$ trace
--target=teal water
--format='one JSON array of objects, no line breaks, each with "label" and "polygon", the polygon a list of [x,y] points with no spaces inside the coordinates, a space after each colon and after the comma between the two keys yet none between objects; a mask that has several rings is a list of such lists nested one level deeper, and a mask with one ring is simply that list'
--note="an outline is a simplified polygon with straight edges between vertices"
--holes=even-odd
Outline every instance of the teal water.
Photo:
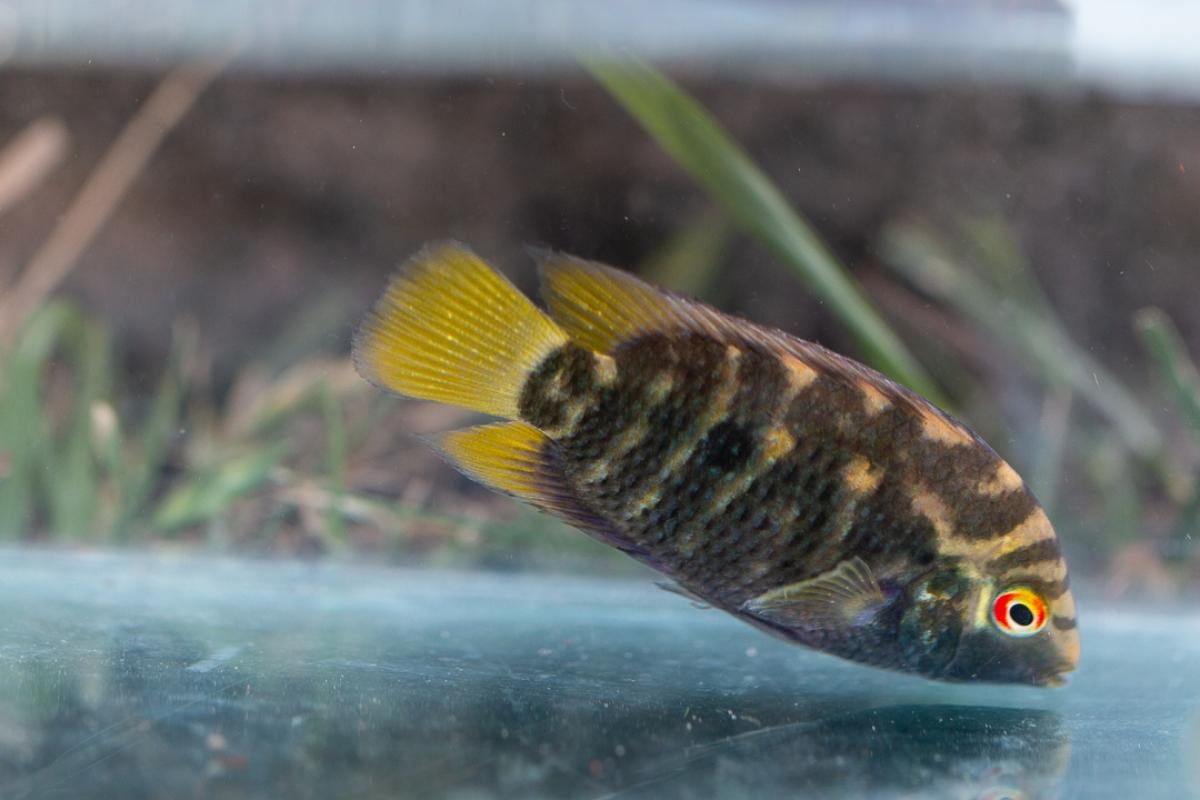
[{"label": "teal water", "polygon": [[748,627],[641,582],[185,559],[8,551],[0,554],[0,797],[189,798],[581,797],[670,798],[745,797],[1200,798],[1200,614],[1099,607],[1082,597],[1083,667],[1065,690],[944,685],[849,665],[768,638]]}]

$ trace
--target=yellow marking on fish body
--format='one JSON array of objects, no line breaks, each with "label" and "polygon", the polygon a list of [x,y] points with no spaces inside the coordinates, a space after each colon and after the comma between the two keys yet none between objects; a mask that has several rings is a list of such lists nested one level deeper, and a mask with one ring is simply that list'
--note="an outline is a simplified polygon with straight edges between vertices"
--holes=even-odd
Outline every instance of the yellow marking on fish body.
[{"label": "yellow marking on fish body", "polygon": [[662,491],[661,486],[655,486],[644,493],[632,506],[630,510],[630,519],[635,518],[647,510],[654,507],[660,502]]},{"label": "yellow marking on fish body", "polygon": [[996,496],[1020,489],[1025,484],[1019,475],[1007,462],[1000,460],[992,477],[985,481],[981,482],[978,488],[981,493],[990,496]]},{"label": "yellow marking on fish body", "polygon": [[[563,422],[556,426],[549,426],[544,429],[544,433],[554,439],[563,438],[573,433],[580,419],[591,404],[589,398],[581,396],[567,401],[563,408]],[[561,397],[566,397],[564,392]]]},{"label": "yellow marking on fish body", "polygon": [[764,436],[763,457],[769,466],[793,450],[796,444],[794,436],[784,426],[777,426],[770,429]]},{"label": "yellow marking on fish body", "polygon": [[872,494],[878,487],[883,477],[883,470],[877,467],[868,459],[862,456],[854,456],[843,471],[842,475],[845,486],[851,491],[857,495],[863,496]]},{"label": "yellow marking on fish body", "polygon": [[[1067,657],[1069,664],[1076,664],[1080,658],[1081,650],[1080,641],[1077,630],[1073,630],[1066,632],[1060,632],[1056,630],[1052,630],[1051,635],[1058,645],[1059,649]],[[1073,610],[1070,614],[1059,614],[1059,616],[1073,617]],[[1073,602],[1070,607],[1074,609]],[[1069,593],[1065,596],[1070,596]]]},{"label": "yellow marking on fish body", "polygon": [[785,353],[780,357],[786,370],[789,394],[793,397],[801,391],[811,385],[817,378],[819,374],[813,367],[795,356]]},{"label": "yellow marking on fish body", "polygon": [[[567,385],[568,375],[566,371],[560,371],[553,376],[544,389],[547,398],[553,401],[563,403],[563,421],[558,425],[545,427],[544,432],[552,438],[559,439],[569,436],[574,432],[580,419],[592,404],[592,398],[582,395],[571,397]],[[609,356],[597,353],[594,357],[594,376],[599,387],[607,387],[615,384],[617,376],[617,368],[615,360]]]},{"label": "yellow marking on fish body", "polygon": [[969,444],[973,441],[970,435],[960,427],[948,421],[935,412],[929,409],[921,409],[922,427],[925,437],[944,444],[955,445]]},{"label": "yellow marking on fish body", "polygon": [[713,500],[704,519],[709,520],[722,514],[733,500],[747,491],[754,482],[759,479],[769,464],[762,464],[759,469],[753,470],[734,479],[725,484],[719,491],[714,494]]},{"label": "yellow marking on fish body", "polygon": [[1051,611],[1054,615],[1065,618],[1076,619],[1076,608],[1072,594],[1068,591],[1050,602]]},{"label": "yellow marking on fish body", "polygon": [[[1066,657],[1071,664],[1077,663],[1079,659],[1081,650],[1079,634],[1077,629],[1062,631],[1050,627],[1050,635],[1058,648]],[[1049,603],[1051,616],[1066,619],[1076,619],[1076,610],[1072,594],[1067,592]]]},{"label": "yellow marking on fish body", "polygon": [[664,371],[653,378],[647,388],[647,399],[650,404],[655,405],[661,403],[669,394],[674,387],[675,377],[670,371]]},{"label": "yellow marking on fish body", "polygon": [[868,416],[873,417],[886,410],[892,406],[892,402],[875,387],[864,381],[859,381],[858,387],[862,393],[865,407]]},{"label": "yellow marking on fish body", "polygon": [[981,556],[988,560],[994,559],[1008,554],[1028,545],[1045,540],[1055,540],[1056,536],[1054,529],[1043,508],[1039,506],[1035,506],[1027,518],[1006,533],[999,537],[997,544]]},{"label": "yellow marking on fish body", "polygon": [[610,462],[606,459],[600,460],[586,468],[580,476],[581,483],[586,484],[593,484],[598,483],[604,480],[608,477],[610,466]]},{"label": "yellow marking on fish body", "polygon": [[616,383],[617,375],[617,365],[615,359],[608,355],[596,353],[595,356],[595,374],[597,382],[601,387],[609,387]]},{"label": "yellow marking on fish body", "polygon": [[775,567],[774,561],[766,559],[758,559],[751,561],[747,566],[744,584],[760,579],[771,572]]},{"label": "yellow marking on fish body", "polygon": [[[1056,540],[1056,535],[1050,522],[1041,506],[1035,508],[1027,519],[1002,536],[998,544],[983,555],[983,560],[992,560],[1040,542]],[[1037,576],[1049,581],[1056,581],[1064,579],[1068,573],[1065,559],[1058,557],[1012,568],[1021,574]]]},{"label": "yellow marking on fish body", "polygon": [[866,495],[855,492],[851,492],[840,504],[833,519],[831,532],[824,540],[808,557],[813,561],[820,561],[829,550],[841,550],[846,536],[853,527],[855,518],[862,501],[866,499]]},{"label": "yellow marking on fish body", "polygon": [[938,494],[931,490],[918,486],[913,493],[911,498],[913,511],[923,516],[932,524],[939,539],[944,542],[951,537],[953,530],[953,522],[949,508]]},{"label": "yellow marking on fish body", "polygon": [[555,401],[563,401],[567,399],[566,388],[566,373],[561,371],[553,375],[552,379],[547,383],[544,390],[548,399]]},{"label": "yellow marking on fish body", "polygon": [[982,582],[972,619],[974,628],[986,628],[990,623],[993,600],[997,588],[992,580]]},{"label": "yellow marking on fish body", "polygon": [[704,542],[703,537],[696,535],[696,533],[689,530],[684,532],[676,537],[674,541],[675,548],[684,558],[691,559],[699,548]]},{"label": "yellow marking on fish body", "polygon": [[738,388],[736,377],[737,364],[743,352],[731,344],[726,350],[726,356],[721,365],[720,372],[715,381],[715,390],[709,403],[700,416],[693,436],[683,439],[664,461],[660,474],[667,477],[683,466],[691,456],[695,449],[710,430],[727,416]]},{"label": "yellow marking on fish body", "polygon": [[562,426],[564,435],[568,435],[574,431],[580,419],[590,406],[590,400],[585,397],[579,397],[569,403],[565,409],[565,419]]},{"label": "yellow marking on fish body", "polygon": [[795,529],[793,524],[798,516],[801,507],[797,504],[788,504],[780,515],[774,517],[773,521],[779,532],[774,539],[774,543],[777,549],[786,549],[802,532]]},{"label": "yellow marking on fish body", "polygon": [[610,442],[608,447],[599,460],[583,471],[582,478],[583,483],[596,483],[604,479],[608,476],[611,464],[617,463],[623,457],[636,448],[644,439],[649,432],[649,426],[647,420],[641,419],[620,433]]}]

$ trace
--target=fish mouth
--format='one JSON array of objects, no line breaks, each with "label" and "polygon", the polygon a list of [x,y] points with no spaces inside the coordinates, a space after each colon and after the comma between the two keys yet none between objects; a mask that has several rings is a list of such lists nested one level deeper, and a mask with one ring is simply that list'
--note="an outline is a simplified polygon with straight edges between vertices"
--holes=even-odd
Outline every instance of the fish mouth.
[{"label": "fish mouth", "polygon": [[1045,688],[1061,688],[1067,685],[1070,679],[1068,676],[1069,670],[1051,674],[1044,677],[1035,684]]},{"label": "fish mouth", "polygon": [[1075,670],[1075,664],[1065,659],[1055,658],[1037,663],[1024,662],[1017,658],[1003,658],[998,654],[992,657],[984,656],[961,640],[954,657],[948,664],[942,679],[957,682],[974,682],[994,684],[1023,685],[1044,688],[1061,688],[1069,682],[1068,676]]},{"label": "fish mouth", "polygon": [[1044,686],[1050,688],[1060,688],[1068,684],[1072,678],[1072,674],[1076,668],[1075,661],[1063,660],[1058,665],[1056,669],[1045,676],[1039,681],[1038,685]]}]

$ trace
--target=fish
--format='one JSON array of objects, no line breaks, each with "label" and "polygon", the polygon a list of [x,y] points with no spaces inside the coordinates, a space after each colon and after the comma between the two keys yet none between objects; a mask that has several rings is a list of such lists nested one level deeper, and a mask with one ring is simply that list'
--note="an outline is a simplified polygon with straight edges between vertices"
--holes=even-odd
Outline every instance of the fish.
[{"label": "fish", "polygon": [[1076,614],[1066,563],[1053,524],[1017,472],[977,435],[928,401],[865,365],[806,340],[729,315],[696,300],[651,285],[623,270],[564,254],[538,250],[544,312],[467,246],[445,241],[427,246],[398,270],[353,337],[352,358],[362,378],[391,393],[470,409],[499,420],[435,435],[427,440],[457,469],[485,486],[534,506],[664,574],[678,593],[778,637],[849,661],[945,681],[1062,685],[1081,654]]}]

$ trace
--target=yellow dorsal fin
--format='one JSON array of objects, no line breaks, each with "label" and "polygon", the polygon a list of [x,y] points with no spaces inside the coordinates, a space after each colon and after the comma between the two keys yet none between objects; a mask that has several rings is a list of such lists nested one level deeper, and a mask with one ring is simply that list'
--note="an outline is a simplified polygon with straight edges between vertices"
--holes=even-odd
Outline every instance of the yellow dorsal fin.
[{"label": "yellow dorsal fin", "polygon": [[605,265],[554,252],[534,251],[542,271],[542,294],[552,317],[577,342],[597,352],[610,353],[621,343],[645,334],[690,332],[735,346],[755,348],[781,356],[789,367],[805,375],[823,374],[856,386],[865,386],[883,402],[897,403],[930,420],[939,429],[953,429],[948,435],[972,436],[963,426],[922,398],[897,385],[878,372],[820,346],[780,331],[734,317],[696,300],[655,287],[626,272]]},{"label": "yellow dorsal fin", "polygon": [[566,334],[501,275],[466,248],[451,242],[427,247],[399,270],[355,337],[353,357],[360,374],[374,384],[403,395],[460,406],[511,419],[518,417],[518,401],[527,376],[550,354],[567,342]]},{"label": "yellow dorsal fin", "polygon": [[669,333],[690,332],[731,344],[756,346],[816,365],[831,366],[829,361],[847,361],[815,344],[798,339],[778,330],[768,328],[731,316],[697,300],[679,295],[644,282],[631,274],[605,265],[558,253],[536,252],[542,272],[542,294],[552,317],[576,341],[597,352],[608,353],[618,344],[638,336],[656,332]]},{"label": "yellow dorsal fin", "polygon": [[639,550],[614,525],[588,510],[569,486],[563,474],[554,443],[543,433],[525,422],[507,422],[484,425],[445,433],[430,438],[429,442],[460,471],[488,487],[519,499],[556,516],[597,539],[636,556]]},{"label": "yellow dorsal fin", "polygon": [[729,317],[696,301],[675,295],[646,283],[628,273],[600,264],[557,253],[539,254],[542,277],[542,293],[551,315],[578,343],[596,352],[609,353],[620,343],[647,333],[690,330],[720,339],[728,338],[732,334]]}]

